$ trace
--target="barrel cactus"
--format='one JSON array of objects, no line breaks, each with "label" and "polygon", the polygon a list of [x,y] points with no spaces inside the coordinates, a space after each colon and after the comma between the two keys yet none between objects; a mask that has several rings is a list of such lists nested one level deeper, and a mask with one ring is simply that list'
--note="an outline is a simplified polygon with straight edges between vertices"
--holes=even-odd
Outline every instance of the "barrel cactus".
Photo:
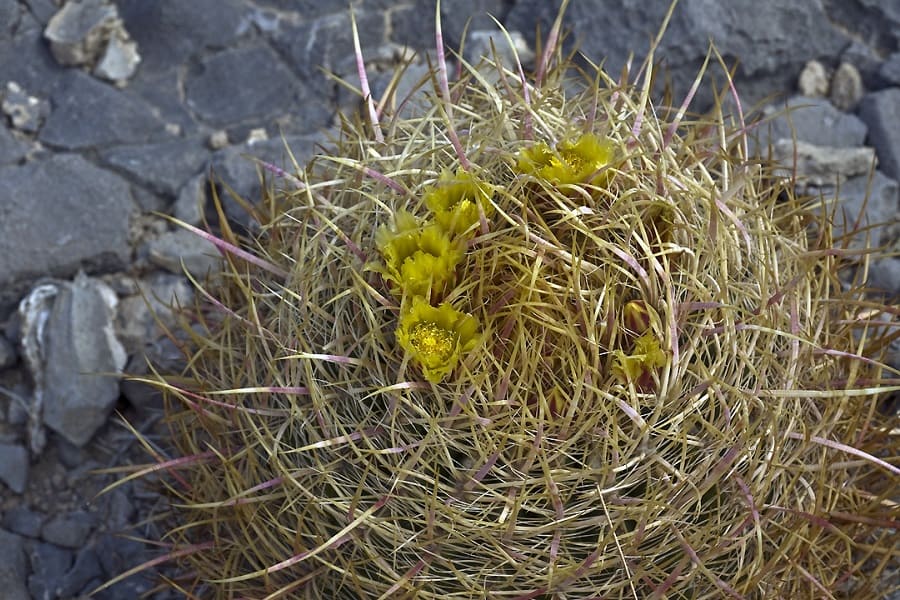
[{"label": "barrel cactus", "polygon": [[254,236],[240,239],[224,225],[218,243],[225,257],[225,271],[199,286],[201,303],[183,312],[189,358],[185,373],[159,375],[176,455],[158,458],[172,509],[166,543],[182,574],[171,585],[198,598],[741,598],[878,597],[880,574],[898,558],[890,536],[897,523],[895,421],[877,410],[894,372],[880,362],[890,338],[886,308],[866,299],[860,281],[843,285],[838,273],[853,258],[833,235],[828,215],[750,152],[738,97],[728,85],[710,112],[697,116],[651,103],[652,59],[616,80],[600,68],[576,69],[560,45],[560,16],[531,74],[494,56],[447,75],[439,24],[436,68],[415,99],[372,96],[361,68],[362,117],[347,116],[332,148],[305,165],[265,165],[277,179],[253,214],[260,226]]}]

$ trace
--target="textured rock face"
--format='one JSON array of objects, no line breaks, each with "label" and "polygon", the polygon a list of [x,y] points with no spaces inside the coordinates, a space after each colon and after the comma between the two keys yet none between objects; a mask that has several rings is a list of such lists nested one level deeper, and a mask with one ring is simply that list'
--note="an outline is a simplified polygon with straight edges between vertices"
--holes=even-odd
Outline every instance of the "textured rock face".
[{"label": "textured rock face", "polygon": [[0,304],[9,306],[24,290],[14,284],[49,275],[64,277],[71,276],[81,267],[111,270],[125,267],[130,257],[128,244],[129,224],[133,209],[128,185],[118,176],[98,168],[77,155],[59,155],[44,160],[0,169]]},{"label": "textured rock face", "polygon": [[45,341],[45,379],[43,420],[46,425],[77,446],[85,445],[105,422],[119,395],[117,374],[121,373],[128,356],[115,336],[114,325],[116,295],[108,286],[80,274],[71,284],[61,286],[46,325],[47,337]]},{"label": "textured rock face", "polygon": [[[709,39],[713,39],[718,49],[731,65],[738,58],[737,82],[739,92],[751,103],[776,90],[789,90],[808,60],[824,56],[837,56],[852,40],[842,19],[852,24],[858,17],[846,11],[827,10],[822,0],[736,0],[725,2],[714,0],[683,0],[679,4],[655,57],[671,70],[676,89],[685,93],[707,52]],[[654,36],[668,9],[668,2],[645,2],[641,0],[598,0],[590,2],[571,2],[565,23],[574,29],[574,39],[585,54],[595,60],[606,57],[609,72],[618,73],[627,60],[629,52],[635,51],[637,65],[645,57],[640,52]],[[535,17],[541,21],[543,31],[549,31],[557,5],[539,0],[518,0],[510,13],[506,26],[533,37]],[[839,0],[830,4],[853,4]]]}]

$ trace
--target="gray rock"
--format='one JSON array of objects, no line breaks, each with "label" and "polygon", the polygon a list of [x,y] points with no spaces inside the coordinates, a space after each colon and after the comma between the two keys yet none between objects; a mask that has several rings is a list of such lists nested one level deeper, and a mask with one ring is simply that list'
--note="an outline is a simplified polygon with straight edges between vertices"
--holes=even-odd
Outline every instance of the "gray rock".
[{"label": "gray rock", "polygon": [[49,543],[29,543],[28,548],[28,554],[32,573],[28,580],[28,586],[33,598],[37,600],[52,600],[58,597],[57,591],[62,587],[66,572],[70,569],[74,557],[71,551]]},{"label": "gray rock", "polygon": [[[442,35],[448,48],[458,48],[467,22],[471,19],[468,30],[470,33],[479,30],[495,29],[496,25],[489,15],[493,16],[503,23],[511,3],[500,0],[442,0],[441,7]],[[411,3],[405,6],[396,8],[389,12],[391,40],[398,43],[420,49],[433,49],[435,41],[434,30],[434,4],[429,5],[426,10],[421,3]],[[527,28],[533,38],[535,23],[533,19]]]},{"label": "gray rock", "polygon": [[196,175],[210,156],[202,138],[190,138],[136,146],[119,146],[103,151],[100,155],[103,162],[127,174],[136,181],[165,196],[174,197],[183,184],[192,176]]},{"label": "gray rock", "polygon": [[17,0],[0,0],[0,34],[13,30],[19,22],[20,14],[20,6]]},{"label": "gray rock", "polygon": [[10,444],[0,443],[0,480],[10,489],[17,494],[24,494],[27,485],[29,469],[29,458],[27,449],[23,446],[16,444]]},{"label": "gray rock", "polygon": [[825,68],[823,64],[815,59],[806,63],[798,79],[798,89],[803,96],[810,97],[823,97],[828,93],[829,85],[829,79]]},{"label": "gray rock", "polygon": [[170,328],[175,325],[175,318],[171,306],[184,306],[193,300],[193,289],[182,276],[163,273],[155,273],[138,282],[138,293],[120,300],[117,309],[116,323],[117,335],[128,354],[134,354],[141,350],[146,344],[151,343],[163,334],[160,326]]},{"label": "gray rock", "polygon": [[[522,34],[516,30],[507,32],[513,43],[515,54],[507,41],[507,37],[496,28],[491,29],[470,31],[464,51],[464,59],[471,64],[476,64],[483,58],[492,64],[494,63],[494,49],[502,64],[509,68],[514,68],[516,54],[523,65],[529,64],[534,58],[534,52]],[[489,71],[490,74],[496,71]]]},{"label": "gray rock", "polygon": [[121,373],[128,357],[115,337],[114,324],[115,294],[109,287],[98,280],[79,274],[71,284],[61,286],[46,325],[45,358],[46,363],[43,416],[44,423],[74,445],[83,446],[105,422],[118,397],[118,379],[114,374]]},{"label": "gray rock", "polygon": [[197,225],[201,222],[207,202],[208,175],[204,172],[188,180],[181,188],[172,209],[172,214],[175,218],[192,225]]},{"label": "gray rock", "polygon": [[867,94],[860,103],[859,112],[860,116],[869,127],[869,140],[871,145],[875,147],[882,170],[891,177],[896,178],[900,177],[900,129],[897,125],[900,121],[900,87],[895,87]]},{"label": "gray rock", "polygon": [[14,365],[18,357],[15,347],[5,336],[0,335],[0,370],[6,369]]},{"label": "gray rock", "polygon": [[185,85],[187,105],[202,119],[214,126],[219,127],[242,121],[262,119],[280,114],[289,113],[296,100],[299,89],[293,75],[270,48],[261,45],[232,49],[217,53],[204,60],[197,69],[190,72]]},{"label": "gray rock", "polygon": [[900,52],[895,52],[888,57],[888,59],[884,61],[879,70],[879,74],[889,85],[900,86]]},{"label": "gray rock", "polygon": [[62,585],[58,592],[59,598],[74,598],[79,595],[81,591],[90,591],[90,589],[85,589],[88,583],[102,576],[102,568],[96,552],[92,546],[81,550],[76,554],[75,561],[71,568],[66,574]]},{"label": "gray rock", "polygon": [[867,286],[871,291],[873,296],[882,297],[887,302],[895,302],[900,295],[900,258],[892,257],[877,260],[869,267],[869,277],[867,282]]},{"label": "gray rock", "polygon": [[28,8],[31,14],[37,19],[39,23],[46,25],[58,10],[58,6],[54,2],[54,0],[24,0],[24,3]]},{"label": "gray rock", "polygon": [[[687,0],[678,4],[666,34],[654,55],[670,68],[677,101],[686,93],[707,53],[709,40],[713,40],[723,57],[739,57],[735,83],[747,106],[776,90],[791,89],[806,61],[816,56],[837,56],[850,40],[844,28],[834,24],[831,11],[826,11],[821,0],[734,0],[727,2],[716,0]],[[563,25],[573,30],[570,45],[576,45],[590,59],[597,62],[605,61],[606,71],[618,75],[631,52],[636,52],[635,64],[640,64],[669,7],[669,2],[642,2],[638,0],[598,0],[590,2],[571,2]],[[537,19],[543,32],[548,32],[556,15],[558,4],[539,0],[518,0],[504,23],[508,29],[518,29],[528,36],[533,36]],[[708,103],[709,86],[704,86],[694,106],[700,108]]]},{"label": "gray rock", "polygon": [[[135,379],[150,374],[150,363],[158,372],[169,373],[181,372],[187,363],[184,354],[169,337],[164,337],[145,347],[143,351],[132,356],[126,368],[128,376],[121,382],[121,391],[132,407],[136,409],[139,415],[146,415],[152,413],[160,413],[164,406],[162,394],[158,388]],[[181,331],[177,329],[176,336]]]},{"label": "gray rock", "polygon": [[153,73],[166,70],[207,49],[233,47],[239,38],[244,15],[248,9],[241,0],[155,0],[151,2],[144,0],[119,0],[117,4],[126,29],[137,43],[142,57],[141,70]]},{"label": "gray rock", "polygon": [[[3,200],[3,217],[0,221],[0,307],[9,307],[26,289],[29,281],[41,276],[69,277],[82,267],[89,266],[96,270],[122,268],[129,261],[130,251],[128,244],[129,224],[133,209],[128,185],[118,176],[95,167],[77,155],[58,155],[42,161],[31,162],[21,166],[0,167],[0,196]],[[64,230],[60,231],[60,224],[65,224]]]},{"label": "gray rock", "polygon": [[26,558],[23,541],[20,537],[0,529],[0,589],[5,600],[32,600],[27,587],[27,571]]},{"label": "gray rock", "polygon": [[833,105],[840,110],[845,111],[850,111],[857,105],[863,95],[863,88],[862,77],[858,69],[852,63],[842,62],[836,70],[832,78],[831,85],[830,99]]},{"label": "gray rock", "polygon": [[[252,204],[258,203],[262,198],[262,187],[260,181],[260,168],[249,156],[268,162],[290,173],[294,173],[294,168],[290,160],[290,156],[285,148],[288,146],[301,167],[311,158],[315,150],[315,144],[324,142],[323,136],[295,136],[258,143],[250,147],[244,146],[231,146],[214,154],[212,165],[213,178],[219,184],[224,184],[240,197]],[[221,185],[217,185],[219,189],[219,197],[229,218],[246,227],[252,219]],[[274,181],[276,186],[288,189],[292,185],[267,172],[263,174],[267,182]]]},{"label": "gray rock", "polygon": [[75,66],[93,64],[100,55],[108,40],[117,27],[121,27],[116,7],[105,0],[68,0],[59,11],[51,19],[44,32],[45,37],[50,43],[51,52],[60,64],[66,66]]},{"label": "gray rock", "polygon": [[5,94],[3,96],[2,109],[15,129],[29,133],[37,132],[40,128],[50,112],[50,104],[46,101],[27,94],[16,82],[11,81],[6,84]]},{"label": "gray rock", "polygon": [[[85,511],[74,511],[74,512],[56,515],[50,518],[42,527],[41,536],[44,541],[65,548],[77,549],[83,546],[95,525],[94,517]],[[61,573],[65,573],[67,569],[62,569]]]},{"label": "gray rock", "polygon": [[[30,14],[25,13],[20,18],[10,35],[0,35],[0,84],[10,81],[15,81],[24,89],[43,97],[47,96],[57,87],[59,76],[59,68],[42,36],[42,26]],[[25,61],[22,57],[29,57]]]},{"label": "gray rock", "polygon": [[29,509],[23,505],[19,505],[12,508],[4,513],[0,526],[9,531],[17,534],[31,538],[36,538],[40,535],[40,531],[44,521],[44,516]]},{"label": "gray rock", "polygon": [[12,164],[21,161],[26,155],[29,148],[28,144],[16,138],[10,130],[2,123],[0,123],[0,165]]},{"label": "gray rock", "polygon": [[183,104],[182,99],[182,78],[179,65],[164,71],[150,71],[142,65],[128,85],[129,91],[138,96],[145,102],[153,107],[158,114],[161,121],[181,128],[183,136],[190,137],[198,134],[198,125],[194,118]]},{"label": "gray rock", "polygon": [[[833,232],[836,239],[849,235],[848,247],[856,249],[876,246],[884,242],[883,238],[891,221],[897,219],[900,202],[900,190],[896,181],[876,170],[870,182],[868,176],[853,177],[841,185],[838,193],[833,189],[824,189],[822,193],[825,202],[829,209],[837,202],[834,214],[834,227]],[[842,240],[835,241],[840,246]]]},{"label": "gray rock", "polygon": [[136,511],[135,507],[124,490],[130,488],[124,487],[111,491],[108,496],[107,516],[104,522],[106,528],[114,531],[124,529],[131,523]]},{"label": "gray rock", "polygon": [[[99,538],[96,549],[103,571],[105,578],[112,578],[141,563],[148,558],[145,546],[136,540],[117,536],[112,534],[104,534]],[[145,576],[138,574],[130,577],[110,588],[109,600],[114,600],[122,598],[138,598],[152,587],[152,582]]]},{"label": "gray rock", "polygon": [[849,177],[866,174],[872,169],[875,163],[875,150],[869,147],[839,148],[813,145],[805,142],[782,139],[775,142],[773,158],[782,166],[782,170],[795,174],[800,183],[819,187],[840,184]]},{"label": "gray rock", "polygon": [[133,76],[140,62],[141,58],[137,50],[137,44],[121,35],[115,35],[109,41],[93,72],[97,76],[112,82],[124,82]]},{"label": "gray rock", "polygon": [[765,145],[769,140],[774,144],[778,139],[793,138],[795,133],[798,140],[818,146],[826,146],[847,148],[861,146],[866,138],[867,128],[865,123],[855,116],[838,111],[827,99],[797,96],[789,99],[780,109],[788,112],[776,116],[771,122],[764,124],[760,127],[760,142]]},{"label": "gray rock", "polygon": [[187,230],[181,228],[168,232],[148,241],[149,260],[154,264],[176,274],[182,274],[186,270],[194,277],[202,280],[208,273],[217,271],[221,262],[221,257],[215,246],[210,242]]},{"label": "gray rock", "polygon": [[38,138],[45,144],[64,149],[76,149],[109,145],[143,143],[163,137],[164,126],[152,113],[146,104],[126,92],[103,83],[80,71],[71,71],[62,76],[60,88],[52,95],[53,109]]}]

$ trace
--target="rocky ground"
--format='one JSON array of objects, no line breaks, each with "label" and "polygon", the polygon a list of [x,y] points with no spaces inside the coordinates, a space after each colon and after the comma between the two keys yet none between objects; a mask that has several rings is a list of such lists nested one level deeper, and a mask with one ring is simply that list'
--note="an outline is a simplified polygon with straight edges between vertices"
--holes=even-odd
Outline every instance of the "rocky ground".
[{"label": "rocky ground", "polygon": [[[257,169],[245,154],[285,165],[283,135],[299,160],[309,155],[353,99],[321,70],[351,77],[355,70],[346,0],[0,0],[0,488],[0,597],[9,600],[79,598],[105,580],[160,553],[136,540],[158,536],[153,520],[164,508],[147,482],[126,484],[110,494],[94,496],[116,476],[95,471],[150,460],[114,413],[124,414],[163,453],[165,446],[158,395],[119,375],[144,372],[147,356],[162,366],[177,361],[177,349],[161,336],[146,299],[167,319],[166,302],[191,300],[183,267],[200,277],[217,262],[211,245],[170,223],[161,213],[198,225],[209,206],[209,174],[247,199],[260,197]],[[740,60],[736,80],[746,108],[759,101],[799,107],[790,122],[780,117],[761,136],[789,164],[795,155],[811,190],[825,192],[854,221],[863,209],[861,223],[895,223],[868,229],[869,238],[890,243],[897,235],[900,159],[900,0],[682,0],[657,55],[680,91],[687,90],[712,38],[727,61]],[[566,22],[586,56],[618,73],[632,49],[640,54],[665,15],[665,3],[627,0],[572,0]],[[371,71],[385,70],[409,47],[422,50],[433,44],[433,3],[416,0],[357,0],[352,3]],[[487,10],[532,45],[537,22],[547,32],[558,3],[541,0],[442,0],[446,39],[456,44],[470,15],[472,32],[494,29]],[[900,291],[900,259],[886,258],[873,265],[870,282],[895,297]],[[154,585],[145,575],[136,575],[98,594],[97,598],[134,598]],[[250,226],[237,202],[226,202],[229,218]],[[711,94],[700,94],[697,104],[709,103]],[[879,170],[868,179],[873,157]],[[852,243],[866,244],[865,232]]]}]

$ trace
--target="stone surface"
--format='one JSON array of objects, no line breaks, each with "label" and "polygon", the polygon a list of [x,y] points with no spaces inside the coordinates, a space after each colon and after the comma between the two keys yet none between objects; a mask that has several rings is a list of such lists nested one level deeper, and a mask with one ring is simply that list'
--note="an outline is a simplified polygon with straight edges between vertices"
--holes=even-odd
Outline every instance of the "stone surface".
[{"label": "stone surface", "polygon": [[221,257],[215,246],[210,242],[189,231],[180,228],[173,231],[167,232],[149,241],[148,246],[149,259],[154,264],[176,274],[181,274],[186,270],[201,281],[209,272],[214,272],[220,264]]},{"label": "stone surface", "polygon": [[900,52],[896,52],[892,54],[884,61],[879,70],[879,75],[888,83],[895,86],[900,85]]},{"label": "stone surface", "polygon": [[186,84],[186,103],[200,118],[214,126],[223,126],[231,123],[259,119],[289,112],[296,101],[300,89],[293,75],[272,50],[262,45],[228,50],[212,55],[189,74]]},{"label": "stone surface", "polygon": [[6,32],[14,29],[19,21],[21,10],[19,3],[15,0],[0,0],[0,33]]},{"label": "stone surface", "polygon": [[57,591],[62,587],[65,576],[73,561],[73,555],[71,551],[49,543],[29,543],[28,554],[32,573],[28,580],[28,586],[33,598],[42,599],[46,598],[53,599],[58,598]]},{"label": "stone surface", "polygon": [[173,65],[178,64],[206,49],[233,47],[241,35],[241,26],[247,8],[242,0],[155,0],[151,2],[144,0],[119,0],[117,4],[126,29],[137,43],[142,57],[141,69],[155,72],[168,69]]},{"label": "stone surface", "polygon": [[127,183],[114,174],[98,169],[79,156],[60,155],[19,166],[0,167],[0,265],[0,307],[12,305],[24,291],[28,281],[46,275],[68,277],[83,267],[108,270],[122,268],[129,260],[128,231],[133,208]]},{"label": "stone surface", "polygon": [[860,117],[865,121],[869,128],[869,140],[871,145],[875,147],[882,169],[887,175],[896,178],[900,177],[900,129],[897,125],[900,121],[900,87],[893,87],[866,95],[860,104],[859,111]]},{"label": "stone surface", "polygon": [[24,0],[24,2],[31,14],[36,18],[39,23],[46,25],[58,10],[58,6],[54,2],[54,0]]},{"label": "stone surface", "polygon": [[823,97],[828,93],[829,85],[829,81],[827,71],[820,61],[813,60],[806,63],[798,79],[798,88],[802,96],[813,97]]},{"label": "stone surface", "polygon": [[58,91],[52,96],[53,110],[42,130],[39,139],[45,144],[67,150],[110,145],[147,142],[163,137],[164,126],[152,113],[147,105],[139,99],[123,91],[101,82],[80,71],[72,71],[63,75]]},{"label": "stone surface", "polygon": [[852,63],[842,62],[835,71],[831,82],[830,99],[833,105],[840,110],[845,111],[850,111],[856,106],[862,97],[864,92],[863,88],[862,77],[858,69]]},{"label": "stone surface", "polygon": [[[212,161],[212,172],[215,181],[226,185],[239,196],[252,204],[259,202],[262,196],[262,189],[258,165],[247,156],[263,160],[292,173],[294,169],[285,145],[290,148],[298,163],[302,165],[313,155],[315,144],[323,142],[323,136],[295,136],[258,143],[251,147],[243,145],[229,147],[215,154]],[[246,227],[251,218],[220,184],[219,197],[229,218]],[[271,182],[276,177],[269,173],[265,173],[266,181]],[[276,185],[285,186],[290,184],[276,180]]]},{"label": "stone surface", "polygon": [[56,14],[52,17],[43,34],[50,44],[51,51],[58,62],[65,66],[73,66],[93,64],[101,54],[109,38],[120,24],[116,7],[107,0],[68,0]]},{"label": "stone surface", "polygon": [[852,147],[861,146],[866,139],[867,129],[866,124],[856,116],[838,111],[827,99],[795,96],[771,111],[788,111],[778,115],[768,123],[761,124],[759,134],[762,145],[769,139],[773,144],[779,139],[793,138],[795,133],[798,140],[819,146],[844,147]]},{"label": "stone surface", "polygon": [[10,35],[0,35],[0,86],[9,81],[15,81],[24,89],[28,90],[33,94],[44,97],[51,93],[58,86],[59,74],[59,67],[52,55],[42,35],[42,26],[30,14],[25,13],[20,18]]},{"label": "stone surface", "polygon": [[790,139],[779,139],[774,146],[774,157],[788,173],[794,172],[800,183],[819,187],[841,183],[850,177],[868,173],[875,165],[875,150],[869,147],[839,148],[815,145],[800,141],[795,142]]},{"label": "stone surface", "polygon": [[[837,56],[851,39],[824,8],[822,0],[734,0],[727,2],[716,0],[687,0],[679,3],[656,55],[670,69],[678,99],[686,93],[707,53],[709,40],[714,41],[719,52],[726,57],[739,57],[739,61],[729,60],[729,64],[738,63],[736,78],[737,88],[747,102],[757,101],[774,90],[787,90],[792,88],[801,69],[810,58],[822,56]],[[596,60],[606,59],[607,71],[619,74],[631,52],[636,52],[636,65],[643,60],[649,40],[654,38],[669,6],[669,2],[643,2],[639,0],[597,0],[592,2],[572,2],[565,17],[565,25],[573,29],[570,46],[577,44],[584,54]],[[519,0],[515,4],[505,24],[507,28],[521,30],[533,43],[536,21],[540,21],[541,31],[549,32],[559,5],[541,0]],[[696,104],[704,104],[702,95]]]},{"label": "stone surface", "polygon": [[207,194],[209,175],[204,172],[187,181],[180,189],[176,200],[172,208],[172,215],[179,220],[192,225],[200,225],[207,202]]},{"label": "stone surface", "polygon": [[20,537],[4,530],[0,529],[0,590],[2,590],[4,600],[31,600],[27,585],[27,571],[26,558],[23,541]]},{"label": "stone surface", "polygon": [[14,128],[27,133],[33,133],[38,131],[51,111],[49,102],[27,94],[16,82],[11,81],[6,83],[6,89],[3,95],[2,109]]},{"label": "stone surface", "polygon": [[23,141],[16,138],[10,130],[2,123],[0,123],[0,165],[15,163],[23,159],[26,155],[30,146]]},{"label": "stone surface", "polygon": [[[356,74],[356,65],[354,57],[350,16],[346,10],[311,20],[307,20],[295,26],[285,27],[273,36],[275,45],[287,59],[290,66],[301,77],[309,81],[310,85],[319,91],[331,86],[322,74],[322,70],[340,75]],[[362,48],[373,48],[382,44],[385,35],[384,14],[362,9],[354,12]],[[418,35],[422,36],[420,19]]]},{"label": "stone surface", "polygon": [[876,260],[870,267],[867,285],[872,291],[872,295],[883,298],[888,302],[896,302],[900,296],[900,258],[892,257]]},{"label": "stone surface", "polygon": [[43,516],[21,505],[12,508],[4,513],[0,525],[2,528],[14,533],[31,538],[35,538],[39,536],[44,520]]},{"label": "stone surface", "polygon": [[29,463],[29,458],[27,449],[23,446],[18,444],[10,444],[0,443],[0,481],[17,494],[23,494],[28,483]]},{"label": "stone surface", "polygon": [[61,286],[46,325],[45,357],[46,363],[43,416],[44,424],[78,447],[86,444],[98,429],[103,426],[118,397],[118,380],[115,374],[121,373],[127,359],[124,350],[115,337],[114,326],[115,294],[110,288],[98,280],[79,274],[71,284]]},{"label": "stone surface", "polygon": [[[83,546],[95,524],[94,519],[89,513],[82,511],[75,511],[70,513],[55,515],[43,525],[41,532],[42,539],[47,542],[65,548],[77,549]],[[62,569],[61,573],[65,573],[67,569]]]},{"label": "stone surface", "polygon": [[15,347],[5,336],[0,335],[0,370],[8,368],[14,365],[18,357]]},{"label": "stone surface", "polygon": [[[174,327],[175,321],[171,306],[186,306],[193,298],[193,289],[183,276],[164,273],[155,273],[139,281],[137,293],[122,299],[117,306],[116,325],[117,336],[128,354],[133,354],[143,349],[144,344],[154,342],[163,332],[160,327]],[[207,252],[215,249],[207,247]]]},{"label": "stone surface", "polygon": [[[846,234],[850,235],[849,248],[862,248],[880,245],[890,223],[897,220],[900,203],[900,193],[897,182],[877,170],[871,180],[866,175],[849,179],[837,190],[823,190],[823,198],[830,208],[836,200],[838,204],[834,213],[834,236],[836,240]],[[857,223],[860,230],[855,232],[854,227]],[[835,242],[840,245],[840,241]]]},{"label": "stone surface", "polygon": [[146,186],[155,192],[173,198],[187,180],[198,173],[210,155],[202,138],[181,139],[152,144],[113,147],[101,153],[101,160],[106,164],[126,174],[132,179]]},{"label": "stone surface", "polygon": [[66,574],[57,595],[61,598],[74,598],[79,595],[83,591],[90,591],[90,589],[85,589],[88,583],[100,578],[103,574],[101,565],[96,552],[93,547],[88,547],[81,550],[77,553],[73,564],[70,570]]}]

